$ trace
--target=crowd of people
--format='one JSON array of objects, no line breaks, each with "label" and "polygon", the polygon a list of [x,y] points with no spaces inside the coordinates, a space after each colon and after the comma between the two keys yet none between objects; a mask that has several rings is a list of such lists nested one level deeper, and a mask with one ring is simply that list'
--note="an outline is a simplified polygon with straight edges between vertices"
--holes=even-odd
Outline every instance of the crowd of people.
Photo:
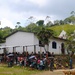
[{"label": "crowd of people", "polygon": [[[7,63],[8,63],[8,67],[13,67],[11,66],[17,65],[21,67],[30,67],[32,69],[45,70],[49,69],[49,70],[53,71],[53,69],[56,69],[60,67],[61,68],[63,68],[63,65],[62,67],[60,60],[61,62],[61,58],[57,63],[57,60],[54,54],[54,52],[50,53],[50,52],[43,53],[45,52],[39,53],[41,52],[35,53],[33,53],[33,52],[29,54],[28,52],[24,52],[21,54],[16,52],[14,53],[10,53],[6,55],[6,59],[3,60]],[[65,67],[68,67],[67,61],[65,64],[66,64]],[[0,59],[0,61],[1,63],[3,59]],[[71,67],[72,69],[72,64]],[[70,60],[70,62],[71,62],[71,61]]]}]

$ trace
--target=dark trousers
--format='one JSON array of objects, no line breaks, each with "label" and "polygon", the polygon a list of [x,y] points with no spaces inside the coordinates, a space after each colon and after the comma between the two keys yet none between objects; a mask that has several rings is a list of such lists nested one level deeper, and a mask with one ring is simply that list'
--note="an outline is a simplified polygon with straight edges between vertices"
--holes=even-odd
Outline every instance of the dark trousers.
[{"label": "dark trousers", "polygon": [[53,71],[53,66],[54,66],[52,62],[50,65],[50,70]]}]

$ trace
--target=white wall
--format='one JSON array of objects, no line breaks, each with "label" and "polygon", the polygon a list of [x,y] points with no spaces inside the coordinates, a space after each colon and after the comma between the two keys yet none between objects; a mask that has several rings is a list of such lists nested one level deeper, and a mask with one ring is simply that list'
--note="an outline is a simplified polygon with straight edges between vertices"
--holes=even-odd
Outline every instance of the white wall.
[{"label": "white wall", "polygon": [[[52,52],[54,52],[56,54],[61,54],[61,44],[66,42],[63,41],[65,40],[54,39],[50,39],[49,47],[49,51]],[[57,48],[55,49],[52,48],[52,43],[54,40],[57,44]]]},{"label": "white wall", "polygon": [[18,32],[12,35],[7,38],[6,39],[6,45],[10,46],[8,45],[17,46],[15,45],[19,46],[20,45],[21,46],[26,45],[30,45],[34,44],[34,34],[32,33],[22,32]]},{"label": "white wall", "polygon": [[[23,32],[18,32],[6,38],[6,45],[8,46],[21,46],[34,45],[34,34],[33,33]],[[23,47],[17,47],[16,50],[17,51],[22,52],[23,51]],[[35,47],[30,48],[32,47],[28,47],[28,50],[33,50],[34,48]],[[11,49],[13,48],[9,48]],[[8,50],[10,51],[12,50]]]},{"label": "white wall", "polygon": [[[0,47],[3,46],[7,45],[5,44],[7,43],[0,43]],[[0,53],[2,54],[3,53],[3,49],[0,49]]]},{"label": "white wall", "polygon": [[[17,47],[16,50],[18,52],[22,53],[23,51],[23,47],[22,46],[30,46],[28,47],[27,48],[27,50],[30,54],[33,50],[34,53],[34,46],[32,45],[36,45],[36,52],[38,53],[39,50],[40,52],[39,41],[37,37],[37,36],[34,35],[34,33],[20,32],[18,32],[12,35],[7,38],[6,39],[6,45],[8,46],[20,46],[22,47]],[[8,51],[11,52],[13,51],[13,48],[8,48]],[[44,51],[45,53],[43,46],[41,49],[41,53],[42,52]],[[26,47],[25,47],[25,51],[26,51]]]},{"label": "white wall", "polygon": [[40,52],[39,41],[38,39],[37,36],[34,36],[34,44],[37,45],[36,48],[36,52],[37,54],[39,50]]},{"label": "white wall", "polygon": [[[17,52],[21,52],[22,54],[23,50],[23,47],[22,46],[34,45],[38,45],[36,47],[36,52],[40,51],[39,42],[38,38],[33,34],[35,33],[21,32],[17,32],[12,35],[6,38],[6,42],[5,45],[8,46],[13,46],[7,49],[9,50],[7,51],[12,52],[13,52],[13,48],[12,47],[15,46],[19,46],[21,47],[17,47],[16,50]],[[51,40],[50,38],[49,48],[49,52],[52,52],[50,53],[54,52],[56,54],[61,54],[61,43],[64,43],[64,40],[61,40],[53,38]],[[29,46],[28,48],[27,46],[27,51],[30,52],[32,52],[33,51],[34,53],[34,46]],[[52,43],[54,40],[57,44],[57,48],[55,49],[52,48]],[[44,52],[42,51],[46,52],[45,51],[43,47],[41,47],[41,52]],[[25,46],[25,50],[26,52],[26,48]]]}]

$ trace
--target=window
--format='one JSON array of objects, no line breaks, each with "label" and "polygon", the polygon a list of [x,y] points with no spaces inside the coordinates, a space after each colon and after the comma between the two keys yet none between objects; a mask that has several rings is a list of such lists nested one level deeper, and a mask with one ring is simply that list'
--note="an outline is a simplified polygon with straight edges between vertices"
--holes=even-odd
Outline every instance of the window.
[{"label": "window", "polygon": [[52,43],[52,48],[56,49],[57,47],[57,45],[55,41],[53,42]]}]

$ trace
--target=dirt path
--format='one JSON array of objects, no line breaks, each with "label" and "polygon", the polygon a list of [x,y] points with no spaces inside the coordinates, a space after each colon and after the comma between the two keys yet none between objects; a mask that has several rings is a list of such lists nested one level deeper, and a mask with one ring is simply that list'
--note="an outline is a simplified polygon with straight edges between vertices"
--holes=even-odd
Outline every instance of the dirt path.
[{"label": "dirt path", "polygon": [[46,71],[42,72],[38,74],[38,73],[34,75],[64,75],[64,73],[60,71],[59,72],[55,71],[51,72],[52,71]]},{"label": "dirt path", "polygon": [[44,71],[38,74],[38,73],[34,75],[66,75],[62,72],[65,71],[70,71],[75,70],[75,69],[70,70],[70,69],[65,70],[66,69],[60,70],[48,71]]}]

